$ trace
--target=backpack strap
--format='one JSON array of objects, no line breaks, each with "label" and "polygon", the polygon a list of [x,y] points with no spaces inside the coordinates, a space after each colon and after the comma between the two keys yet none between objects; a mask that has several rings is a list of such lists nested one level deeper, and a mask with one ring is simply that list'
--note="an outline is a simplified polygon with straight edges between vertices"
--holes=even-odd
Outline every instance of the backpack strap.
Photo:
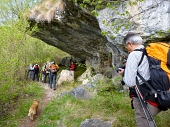
[{"label": "backpack strap", "polygon": [[[137,72],[137,76],[142,80],[151,91],[152,92],[146,93],[144,96],[144,100],[148,94],[150,95],[155,94],[155,99],[157,97],[157,93],[154,89],[142,76]],[[148,56],[145,48],[143,49],[136,49],[133,51],[139,51],[143,52],[142,55],[142,56],[138,64],[139,67],[142,62],[144,57],[144,55]],[[140,85],[138,80],[136,76],[136,84],[139,90],[141,91]]]},{"label": "backpack strap", "polygon": [[136,49],[133,51],[141,51],[142,52],[142,56],[139,63],[138,62],[138,67],[140,65],[143,60],[144,56],[144,55],[148,56],[145,48],[140,48],[142,49]]},{"label": "backpack strap", "polygon": [[142,76],[137,72],[137,74],[142,81],[146,84],[149,89],[151,89],[151,94],[156,93],[157,93],[154,89]]}]

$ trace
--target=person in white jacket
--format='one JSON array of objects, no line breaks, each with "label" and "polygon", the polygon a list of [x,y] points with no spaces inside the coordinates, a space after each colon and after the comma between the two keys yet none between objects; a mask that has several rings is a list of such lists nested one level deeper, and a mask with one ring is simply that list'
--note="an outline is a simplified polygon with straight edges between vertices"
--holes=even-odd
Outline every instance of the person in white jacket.
[{"label": "person in white jacket", "polygon": [[[144,49],[143,41],[141,37],[138,34],[130,32],[125,37],[123,41],[123,44],[127,50],[129,54],[126,62],[126,66],[125,69],[119,68],[119,74],[123,75],[123,80],[125,84],[126,85],[130,87],[130,96],[132,99],[132,106],[135,112],[137,126],[140,127],[147,127],[148,125],[148,121],[146,118],[141,104],[134,88],[136,85],[136,80],[138,80],[141,89],[144,90],[148,90],[144,87],[146,86],[142,81],[137,75],[137,72],[147,81],[149,82],[150,78],[149,62],[148,61],[147,56],[144,55],[144,56],[141,62],[140,62],[143,52],[139,50],[142,49]],[[152,115],[153,116],[154,116],[161,111],[160,110],[158,107],[158,105],[155,98],[151,96],[148,100],[146,97],[146,101]],[[154,123],[150,116],[148,114],[149,122],[151,127],[154,127]]]}]

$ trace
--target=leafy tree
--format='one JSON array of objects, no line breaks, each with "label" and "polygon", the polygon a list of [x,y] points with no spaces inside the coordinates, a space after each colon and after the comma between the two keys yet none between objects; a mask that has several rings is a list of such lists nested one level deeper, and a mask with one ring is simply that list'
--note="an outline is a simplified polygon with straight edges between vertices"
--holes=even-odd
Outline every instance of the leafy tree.
[{"label": "leafy tree", "polygon": [[27,9],[31,7],[35,2],[38,2],[38,0],[2,0],[0,5],[0,9],[2,13],[0,15],[0,19],[1,24],[0,29],[0,70],[1,70],[0,77],[0,82],[1,86],[0,93],[0,116],[3,116],[8,113],[8,111],[14,107],[15,107],[15,102],[21,97],[23,93],[22,92],[25,87],[26,89],[27,75],[27,71],[29,64],[33,63],[31,64],[37,63],[41,66],[48,60],[54,60],[54,59],[58,53],[59,58],[66,56],[68,54],[54,47],[48,45],[37,39],[33,38],[29,36],[29,32],[28,30],[26,34],[26,29],[29,25],[25,16]]}]

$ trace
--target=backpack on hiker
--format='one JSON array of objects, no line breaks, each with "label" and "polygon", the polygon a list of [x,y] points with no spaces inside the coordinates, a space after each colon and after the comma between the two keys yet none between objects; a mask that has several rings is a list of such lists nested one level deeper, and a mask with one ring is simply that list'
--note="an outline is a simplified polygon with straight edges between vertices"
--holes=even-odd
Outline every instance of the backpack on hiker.
[{"label": "backpack on hiker", "polygon": [[39,65],[37,64],[34,65],[34,70],[35,72],[39,72]]},{"label": "backpack on hiker", "polygon": [[52,74],[56,74],[59,69],[58,65],[54,64],[53,63],[50,67],[50,70]]},{"label": "backpack on hiker", "polygon": [[150,89],[148,93],[145,93],[145,96],[152,95],[154,94],[156,100],[158,104],[158,107],[163,110],[168,110],[166,109],[170,108],[170,44],[165,43],[161,42],[156,42],[158,43],[151,43],[145,48],[147,49],[136,50],[138,51],[142,51],[143,53],[141,58],[141,62],[142,60],[144,55],[146,55],[148,59],[150,70],[150,83],[148,83],[138,72],[137,75],[146,85],[149,89]]},{"label": "backpack on hiker", "polygon": [[46,75],[46,73],[47,65],[45,63],[42,68],[42,74]]}]

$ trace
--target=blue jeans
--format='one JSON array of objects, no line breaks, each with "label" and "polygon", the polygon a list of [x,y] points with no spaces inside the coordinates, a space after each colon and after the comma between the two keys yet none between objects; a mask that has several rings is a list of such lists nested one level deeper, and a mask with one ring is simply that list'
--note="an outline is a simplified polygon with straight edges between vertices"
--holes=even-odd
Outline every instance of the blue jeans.
[{"label": "blue jeans", "polygon": [[29,72],[29,77],[32,81],[34,77],[34,71],[32,70],[30,71]]},{"label": "blue jeans", "polygon": [[57,74],[55,73],[56,74],[51,73],[50,76],[50,87],[52,90],[52,86],[53,84],[53,88],[56,89],[56,80]]}]

